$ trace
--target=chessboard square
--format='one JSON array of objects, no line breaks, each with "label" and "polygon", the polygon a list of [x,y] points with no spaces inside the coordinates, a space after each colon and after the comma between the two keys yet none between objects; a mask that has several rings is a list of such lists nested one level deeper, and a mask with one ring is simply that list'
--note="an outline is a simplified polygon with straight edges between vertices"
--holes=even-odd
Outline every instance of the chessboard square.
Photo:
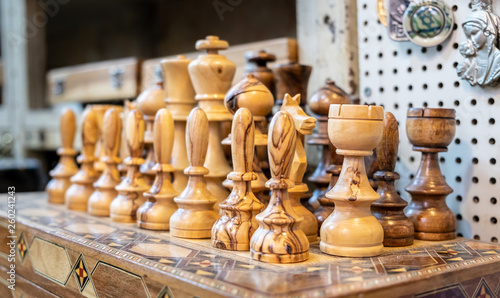
[{"label": "chessboard square", "polygon": [[140,254],[147,257],[187,257],[193,250],[170,244],[143,243],[141,243],[136,245],[129,249],[129,251]]},{"label": "chessboard square", "polygon": [[77,223],[75,224],[71,224],[64,227],[64,229],[65,229],[74,233],[83,234],[108,234],[113,232],[117,229],[109,225],[99,224]]}]

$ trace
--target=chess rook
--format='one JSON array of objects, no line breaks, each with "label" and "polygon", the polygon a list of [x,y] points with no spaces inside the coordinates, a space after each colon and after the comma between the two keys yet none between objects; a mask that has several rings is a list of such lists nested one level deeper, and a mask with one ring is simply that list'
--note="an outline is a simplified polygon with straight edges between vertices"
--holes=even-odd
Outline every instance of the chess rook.
[{"label": "chess rook", "polygon": [[378,167],[379,171],[375,172],[374,177],[378,182],[378,187],[377,192],[381,197],[371,205],[372,212],[381,224],[384,230],[384,246],[407,246],[413,244],[413,237],[414,229],[413,224],[406,216],[403,210],[409,204],[399,196],[394,185],[394,181],[400,178],[398,173],[394,171],[397,160],[399,140],[399,133],[397,120],[392,113],[386,111],[384,119],[384,131],[381,141],[376,148]]},{"label": "chess rook", "polygon": [[49,173],[52,178],[49,182],[46,187],[49,203],[60,204],[65,204],[65,194],[67,190],[71,185],[70,178],[78,172],[78,168],[73,159],[77,153],[73,148],[76,129],[76,120],[74,112],[69,109],[64,109],[61,116],[60,125],[60,130],[62,145],[57,151],[57,153],[60,157],[59,161],[55,168],[49,172]]},{"label": "chess rook", "polygon": [[271,189],[272,193],[269,204],[265,210],[256,216],[259,227],[252,237],[250,243],[251,258],[265,262],[276,263],[291,263],[305,261],[309,256],[309,242],[304,232],[300,229],[300,225],[303,220],[294,210],[288,196],[288,189],[294,186],[294,182],[289,178],[296,144],[297,136],[292,116],[286,112],[279,111],[273,118],[270,127],[268,138],[269,161],[272,178],[267,182],[266,186]]},{"label": "chess rook", "polygon": [[383,108],[378,106],[340,105],[335,104],[330,106],[328,125],[328,132],[330,140],[337,149],[337,153],[344,156],[342,171],[334,188],[327,193],[326,197],[333,200],[335,204],[335,210],[322,224],[320,232],[321,238],[320,249],[327,254],[350,257],[365,257],[378,255],[382,252],[384,235],[383,227],[372,214],[370,208],[371,204],[380,197],[371,187],[366,174],[364,156],[371,155],[381,139],[384,128],[383,117]]},{"label": "chess rook", "polygon": [[150,190],[144,194],[146,201],[137,211],[137,225],[141,228],[156,230],[168,230],[171,216],[177,210],[177,206],[173,200],[178,194],[171,184],[171,175],[174,169],[170,163],[174,138],[174,121],[170,112],[166,109],[161,109],[157,112],[154,124],[154,150],[157,163],[153,168],[156,172],[156,177]]},{"label": "chess rook", "polygon": [[[274,65],[273,69],[273,73],[275,78],[276,86],[276,109],[280,110],[279,109],[284,100],[285,94],[300,94],[303,99],[307,98],[307,91],[309,78],[311,74],[312,70],[312,66],[302,65],[295,62],[291,62],[291,63]],[[300,104],[304,109],[306,102],[305,100]]]},{"label": "chess rook", "polygon": [[231,193],[228,198],[219,204],[221,216],[212,228],[212,245],[217,248],[231,250],[249,250],[250,239],[257,228],[258,224],[255,217],[264,206],[256,197],[252,191],[251,182],[257,180],[257,176],[253,171],[255,130],[252,115],[249,109],[245,108],[240,108],[236,113],[233,120],[231,133],[232,139],[232,146],[231,146],[233,165],[234,170],[228,175],[228,179],[233,182],[233,188]]},{"label": "chess rook", "polygon": [[120,147],[121,127],[121,123],[120,114],[118,109],[112,108],[105,113],[102,128],[102,144],[104,151],[104,155],[100,161],[105,164],[104,171],[97,181],[93,185],[95,189],[88,202],[88,210],[90,214],[98,216],[109,216],[110,212],[110,205],[112,201],[119,193],[114,189],[121,181],[120,174],[116,166],[122,161],[118,156]]},{"label": "chess rook", "polygon": [[129,112],[127,116],[125,130],[127,145],[130,156],[127,157],[124,162],[127,168],[127,172],[125,177],[120,184],[115,187],[118,192],[118,196],[113,200],[110,206],[110,216],[112,220],[118,222],[135,223],[137,210],[145,201],[143,193],[149,189],[149,186],[144,179],[139,169],[140,165],[144,163],[144,159],[141,157],[143,152],[145,127],[143,114],[139,111],[135,109]]},{"label": "chess rook", "polygon": [[217,201],[216,197],[212,195],[208,189],[204,176],[208,173],[208,169],[203,166],[207,153],[209,130],[209,126],[207,117],[204,111],[200,108],[196,108],[191,111],[188,117],[186,133],[186,144],[190,166],[185,169],[185,173],[189,178],[187,186],[181,194],[173,199],[178,205],[178,210],[174,213],[170,219],[170,234],[175,237],[188,238],[211,238],[211,230],[213,225],[219,217],[216,211],[214,211],[214,205]]},{"label": "chess rook", "polygon": [[446,196],[453,192],[452,188],[448,185],[440,170],[438,159],[438,152],[447,152],[447,147],[454,138],[456,128],[455,109],[410,108],[407,114],[406,130],[408,138],[413,145],[413,150],[422,152],[421,163],[415,176],[405,190],[411,194],[412,199],[405,211],[406,215],[413,222],[415,230],[414,239],[429,240],[449,240],[455,238],[455,216],[446,204]]}]

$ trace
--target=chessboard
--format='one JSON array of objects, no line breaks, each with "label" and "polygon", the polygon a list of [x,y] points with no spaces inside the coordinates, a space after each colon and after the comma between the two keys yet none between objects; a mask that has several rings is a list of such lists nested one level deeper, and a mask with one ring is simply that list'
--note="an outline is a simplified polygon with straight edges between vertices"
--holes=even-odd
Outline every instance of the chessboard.
[{"label": "chessboard", "polygon": [[10,235],[15,235],[15,254],[16,292],[8,290],[9,246],[0,245],[0,296],[74,297],[78,296],[95,297],[256,297],[283,296],[306,297],[332,296],[401,297],[494,297],[500,296],[500,245],[461,238],[448,241],[415,241],[414,245],[402,248],[384,248],[382,254],[376,257],[356,258],[336,257],[322,253],[318,246],[319,240],[311,245],[309,260],[293,264],[277,264],[254,261],[248,251],[239,252],[220,250],[211,246],[210,239],[192,240],[171,237],[169,232],[139,229],[136,224],[116,223],[107,218],[92,216],[84,212],[70,211],[63,205],[49,204],[45,193],[18,193],[16,197],[16,227],[9,226],[7,218],[7,195],[0,198],[0,233],[3,243],[8,243]]}]

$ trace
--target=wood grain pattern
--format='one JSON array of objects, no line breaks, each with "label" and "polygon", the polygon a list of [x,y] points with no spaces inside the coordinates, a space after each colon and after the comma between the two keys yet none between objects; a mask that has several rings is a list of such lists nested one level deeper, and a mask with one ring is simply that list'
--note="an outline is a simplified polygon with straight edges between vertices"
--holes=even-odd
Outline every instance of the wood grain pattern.
[{"label": "wood grain pattern", "polygon": [[113,221],[122,222],[135,223],[137,210],[144,202],[143,192],[148,190],[149,186],[143,178],[139,168],[144,161],[141,157],[144,145],[144,139],[145,127],[143,114],[136,109],[129,111],[126,117],[125,130],[127,144],[130,155],[124,160],[127,170],[126,176],[119,185],[114,188],[118,191],[118,196],[114,198],[110,206],[110,216]]},{"label": "wood grain pattern", "polygon": [[[311,66],[299,64],[295,62],[290,63],[274,65],[273,70],[276,83],[276,104],[278,108],[282,104],[286,94],[299,94],[303,98],[307,98],[307,93],[309,80],[312,70]],[[301,102],[301,106],[305,107],[306,101]]]},{"label": "wood grain pattern", "polygon": [[438,152],[447,152],[447,147],[454,138],[456,126],[455,115],[455,109],[449,109],[413,108],[408,110],[406,126],[408,138],[413,145],[413,150],[422,152],[421,162],[413,181],[404,189],[411,194],[412,199],[405,211],[406,215],[411,219],[415,228],[414,239],[431,240],[447,240],[455,238],[455,216],[446,203],[446,196],[453,192],[452,188],[448,185],[440,170],[438,159]]},{"label": "wood grain pattern", "polygon": [[307,157],[303,143],[304,135],[310,135],[312,132],[316,125],[316,119],[306,114],[300,105],[301,98],[300,94],[296,94],[293,98],[288,94],[286,93],[280,110],[285,111],[290,114],[294,122],[294,126],[297,134],[296,138],[297,142],[294,153],[290,176],[295,185],[290,189],[288,191],[292,207],[299,217],[303,217],[303,221],[300,226],[308,238],[309,242],[315,242],[317,239],[317,234],[318,228],[317,221],[313,213],[303,206],[300,200],[308,190],[308,186],[304,183],[302,181],[307,168]]},{"label": "wood grain pattern", "polygon": [[268,137],[268,144],[270,168],[272,177],[265,185],[272,190],[272,195],[266,209],[256,217],[259,227],[252,237],[250,243],[251,258],[265,262],[276,263],[291,263],[305,261],[309,256],[309,242],[304,232],[300,229],[300,225],[303,220],[294,210],[288,196],[288,189],[294,186],[294,182],[290,179],[290,175],[296,143],[297,135],[292,116],[286,112],[280,111],[273,117]]},{"label": "wood grain pattern", "polygon": [[212,228],[212,245],[217,248],[229,250],[249,250],[250,246],[250,240],[253,234],[258,227],[255,217],[264,206],[252,192],[251,182],[257,179],[256,175],[253,171],[255,129],[252,114],[248,108],[240,108],[235,114],[232,125],[232,143],[231,147],[233,164],[233,171],[228,175],[228,179],[233,181],[233,188],[231,193],[227,199],[220,203],[221,216]]},{"label": "wood grain pattern", "polygon": [[210,238],[212,227],[219,217],[213,206],[217,202],[217,198],[208,191],[206,180],[204,176],[208,173],[208,169],[203,166],[208,151],[209,124],[206,114],[201,108],[194,108],[188,117],[186,133],[186,144],[190,166],[185,170],[185,174],[189,176],[188,184],[182,193],[174,199],[179,208],[170,219],[170,232],[172,236],[184,238]]},{"label": "wood grain pattern", "polygon": [[409,204],[399,196],[394,185],[394,181],[399,179],[399,174],[394,171],[396,164],[398,154],[399,138],[399,133],[397,121],[392,113],[386,111],[384,119],[384,130],[381,142],[376,146],[377,159],[379,171],[374,174],[374,179],[378,180],[378,185],[377,192],[381,197],[371,205],[371,210],[374,215],[382,225],[384,229],[384,246],[407,246],[413,244],[413,239],[414,229],[413,224],[406,216],[403,210]]},{"label": "wood grain pattern", "polygon": [[154,168],[156,175],[154,182],[150,190],[144,194],[147,200],[137,211],[137,223],[139,227],[147,229],[158,230],[168,230],[170,226],[169,224],[172,214],[178,209],[173,199],[179,194],[173,187],[171,181],[171,175],[174,169],[170,163],[174,138],[174,121],[172,115],[167,109],[163,108],[158,111],[155,118],[154,129],[154,150],[157,162]]},{"label": "wood grain pattern", "polygon": [[275,95],[276,89],[275,79],[272,70],[268,67],[268,63],[276,61],[276,57],[274,54],[270,53],[265,50],[260,50],[258,51],[250,51],[245,54],[245,57],[247,61],[249,66],[245,69],[245,73],[254,75],[257,79],[267,87],[273,96]]},{"label": "wood grain pattern", "polygon": [[105,114],[108,110],[113,108],[117,109],[121,111],[123,109],[119,106],[109,105],[96,104],[91,105],[86,106],[93,110],[95,115],[98,132],[99,137],[96,146],[95,154],[96,156],[96,160],[94,163],[94,167],[101,175],[104,170],[106,164],[100,160],[105,156],[105,149],[103,143],[104,143],[103,136],[103,123]]},{"label": "wood grain pattern", "polygon": [[57,154],[60,156],[60,160],[54,169],[49,172],[49,173],[52,178],[46,186],[46,190],[48,197],[50,203],[59,204],[65,204],[65,193],[71,184],[70,179],[78,170],[77,166],[74,161],[74,157],[77,153],[73,148],[74,139],[76,130],[76,118],[74,112],[69,109],[64,109],[61,115],[60,128],[62,147],[57,150]]},{"label": "wood grain pattern", "polygon": [[77,160],[81,165],[80,169],[70,180],[72,184],[65,193],[65,202],[68,209],[82,211],[87,211],[88,200],[94,191],[93,184],[100,176],[94,167],[96,144],[98,140],[98,129],[95,112],[91,108],[84,111],[81,131],[82,141],[82,151]]},{"label": "wood grain pattern", "polygon": [[320,232],[321,237],[320,250],[328,254],[350,257],[358,257],[379,255],[382,251],[383,246],[384,232],[382,226],[372,214],[369,206],[380,197],[370,186],[366,173],[364,157],[372,154],[373,150],[380,141],[384,130],[383,115],[383,108],[376,106],[340,105],[335,104],[330,106],[328,130],[330,140],[337,149],[337,153],[344,156],[342,171],[334,188],[327,193],[326,197],[333,200],[335,204],[335,210],[322,224]]},{"label": "wood grain pattern", "polygon": [[88,202],[88,210],[90,214],[98,216],[109,216],[110,212],[110,205],[112,201],[119,193],[114,189],[121,181],[120,174],[117,167],[121,160],[118,156],[120,147],[121,129],[121,121],[119,109],[112,108],[105,113],[102,128],[102,134],[103,146],[105,154],[101,160],[105,165],[104,171],[97,181],[93,185],[95,189]]}]

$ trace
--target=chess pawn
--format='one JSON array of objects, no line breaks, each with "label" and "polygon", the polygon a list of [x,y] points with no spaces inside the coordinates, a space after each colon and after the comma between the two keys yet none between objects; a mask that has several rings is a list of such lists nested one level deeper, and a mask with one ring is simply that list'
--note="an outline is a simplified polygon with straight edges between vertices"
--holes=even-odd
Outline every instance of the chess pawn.
[{"label": "chess pawn", "polygon": [[321,159],[312,175],[307,179],[311,182],[315,184],[316,188],[313,192],[309,202],[313,209],[317,210],[320,206],[319,198],[323,196],[326,192],[331,179],[331,173],[327,172],[327,168],[331,165],[331,155],[329,151],[328,126],[328,116],[329,106],[332,104],[349,104],[350,100],[349,96],[331,80],[327,79],[326,84],[310,97],[308,101],[308,105],[310,109],[316,116],[315,116],[318,121],[317,130],[308,140],[307,144],[321,147]]},{"label": "chess pawn", "polygon": [[413,244],[414,227],[412,222],[406,217],[403,209],[409,204],[399,196],[394,185],[394,181],[399,179],[399,174],[394,171],[396,165],[399,141],[399,133],[397,121],[392,113],[386,111],[384,119],[384,130],[381,142],[376,148],[378,166],[379,170],[375,172],[374,177],[378,182],[378,187],[377,192],[380,196],[380,199],[374,202],[371,207],[372,212],[381,224],[384,229],[384,246],[407,246]]},{"label": "chess pawn", "polygon": [[183,191],[186,186],[189,178],[184,174],[184,170],[190,165],[187,157],[186,140],[186,123],[189,113],[196,105],[195,94],[188,70],[188,64],[192,61],[181,55],[173,59],[165,59],[160,62],[166,88],[166,96],[165,101],[167,109],[170,111],[174,120],[174,142],[172,154],[171,164],[174,168],[173,187],[179,192]]},{"label": "chess pawn", "polygon": [[65,194],[67,190],[71,185],[70,178],[78,172],[78,168],[74,161],[74,157],[77,153],[73,148],[76,126],[76,120],[74,112],[69,109],[64,109],[61,116],[60,123],[60,131],[62,142],[62,146],[57,151],[57,153],[60,157],[59,161],[55,168],[49,173],[52,178],[47,185],[46,190],[49,199],[49,203],[58,204],[65,204]]},{"label": "chess pawn", "polygon": [[76,161],[82,165],[80,169],[70,180],[72,184],[65,193],[65,202],[68,209],[80,211],[87,211],[88,200],[94,191],[93,184],[99,177],[98,173],[94,167],[96,145],[98,138],[98,131],[95,113],[92,109],[86,109],[83,115],[83,119],[81,131],[82,137],[82,150]]},{"label": "chess pawn", "polygon": [[[252,74],[247,74],[245,79],[236,84],[227,92],[224,103],[229,112],[233,115],[239,108],[248,108],[255,121],[255,134],[254,143],[256,148],[262,148],[265,150],[267,146],[267,131],[263,130],[263,125],[266,121],[265,116],[271,112],[274,102],[273,97],[269,89]],[[253,153],[254,159],[253,166],[253,170],[257,175],[257,179],[251,182],[252,189],[256,195],[260,199],[267,202],[269,197],[265,194],[267,178],[261,169],[260,162],[257,155]],[[228,179],[224,182],[224,186],[232,189],[233,185],[233,181]],[[223,140],[222,144],[227,145],[231,145],[231,134],[229,137]]]},{"label": "chess pawn", "polygon": [[[273,69],[276,85],[276,107],[278,110],[284,100],[285,94],[300,94],[302,98],[307,98],[307,91],[309,78],[311,74],[312,70],[312,66],[302,65],[295,62],[291,62],[291,63],[275,65]],[[305,99],[301,104],[301,107],[304,108],[306,103]]]},{"label": "chess pawn", "polygon": [[217,248],[231,250],[249,250],[249,246],[250,238],[258,227],[255,217],[264,206],[256,197],[252,191],[251,182],[256,180],[257,177],[253,170],[254,141],[255,137],[253,118],[249,109],[245,108],[241,108],[235,114],[232,125],[232,143],[231,147],[233,164],[234,171],[228,175],[228,179],[233,181],[233,188],[231,193],[227,199],[220,203],[221,216],[212,228],[212,245]]},{"label": "chess pawn", "polygon": [[271,69],[266,65],[270,62],[274,62],[276,59],[275,55],[269,53],[264,50],[257,51],[259,52],[249,51],[245,55],[248,65],[245,70],[245,74],[251,74],[259,81],[267,87],[273,96],[275,93],[275,80],[274,75]]},{"label": "chess pawn", "polygon": [[[119,156],[122,161],[123,162],[118,165],[118,169],[122,178],[126,176],[127,170],[128,167],[124,164],[124,160],[129,156],[130,156],[130,152],[128,150],[127,139],[126,134],[126,130],[122,129],[121,133],[120,141],[120,145]],[[125,100],[124,105],[123,111],[121,114],[122,123],[122,127],[123,128],[127,127],[126,123],[127,117],[130,111],[137,109],[137,101],[133,101]]]},{"label": "chess pawn", "polygon": [[415,176],[405,190],[411,194],[412,199],[405,211],[407,217],[413,222],[415,231],[414,235],[415,239],[428,240],[449,240],[455,238],[455,216],[446,204],[446,196],[454,191],[447,183],[440,170],[438,159],[438,152],[447,152],[447,147],[454,138],[456,128],[455,109],[410,108],[407,114],[406,130],[409,139],[413,146],[413,150],[422,152],[421,163]]},{"label": "chess pawn", "polygon": [[350,257],[366,257],[378,255],[382,252],[384,232],[382,226],[372,214],[370,208],[371,204],[380,197],[371,187],[365,170],[364,156],[371,155],[381,139],[384,128],[383,117],[383,108],[378,106],[354,105],[339,105],[335,104],[330,106],[328,130],[330,140],[337,149],[337,153],[344,156],[342,171],[334,188],[327,193],[326,197],[333,200],[335,204],[335,211],[323,222],[320,232],[321,238],[320,249],[327,254]]},{"label": "chess pawn", "polygon": [[92,109],[94,112],[96,120],[98,132],[98,140],[96,144],[96,159],[94,163],[94,167],[100,176],[102,174],[106,166],[104,162],[101,161],[105,154],[105,149],[103,143],[104,143],[103,136],[103,126],[104,116],[107,111],[112,108],[121,109],[119,110],[123,109],[119,106],[109,105],[96,104],[92,105],[89,105],[88,108]]},{"label": "chess pawn", "polygon": [[142,92],[137,98],[137,108],[144,114],[145,132],[144,137],[145,159],[144,163],[140,166],[140,170],[146,182],[150,185],[152,184],[155,178],[156,172],[153,168],[156,163],[153,144],[154,140],[153,126],[154,124],[155,116],[158,110],[165,107],[165,91],[163,88],[163,83],[159,80],[156,84]]},{"label": "chess pawn", "polygon": [[185,173],[189,178],[187,186],[181,194],[173,199],[178,205],[178,210],[174,213],[170,219],[170,234],[175,237],[188,238],[210,238],[212,227],[219,217],[213,206],[218,199],[209,192],[204,176],[208,173],[208,169],[203,166],[207,153],[209,130],[209,125],[207,117],[204,111],[200,108],[196,108],[191,111],[188,117],[186,133],[186,144],[190,166],[185,169]]},{"label": "chess pawn", "polygon": [[121,181],[120,174],[116,166],[122,161],[118,156],[118,152],[120,147],[121,127],[121,121],[119,109],[114,108],[107,111],[103,119],[102,132],[102,145],[104,149],[104,155],[101,160],[105,165],[104,171],[97,181],[94,184],[95,191],[88,200],[88,210],[91,215],[100,216],[109,216],[110,212],[110,205],[112,201],[119,193],[114,189]]},{"label": "chess pawn", "polygon": [[[198,106],[206,113],[209,123],[209,133],[208,148],[205,165],[209,172],[206,176],[207,186],[209,190],[217,199],[217,203],[220,203],[228,197],[229,191],[221,184],[231,170],[226,158],[221,142],[221,122],[232,120],[232,116],[224,106],[224,99],[225,95],[230,88],[236,68],[235,64],[224,56],[218,54],[218,50],[224,50],[228,48],[228,42],[221,40],[216,36],[208,36],[203,40],[198,40],[196,44],[196,49],[201,50],[206,50],[206,54],[200,56],[195,60],[190,63],[188,69],[196,94],[195,98],[198,102]],[[219,210],[218,204],[216,204],[215,209]]]},{"label": "chess pawn", "polygon": [[317,241],[317,221],[313,213],[303,206],[301,202],[301,199],[308,190],[308,186],[304,183],[302,181],[307,168],[307,158],[303,142],[304,135],[310,135],[315,127],[316,125],[316,119],[307,115],[300,106],[300,94],[295,95],[292,99],[291,95],[286,94],[280,111],[286,111],[293,119],[297,137],[296,138],[297,142],[294,153],[292,165],[290,173],[290,177],[294,183],[294,187],[290,188],[288,191],[292,207],[299,217],[303,217],[303,221],[300,226],[311,243]]},{"label": "chess pawn", "polygon": [[118,192],[118,196],[114,198],[110,206],[110,216],[112,220],[116,222],[135,223],[137,210],[145,201],[143,193],[149,189],[149,186],[144,179],[140,171],[140,165],[144,163],[142,156],[144,145],[144,141],[145,127],[143,114],[137,110],[131,110],[127,116],[125,130],[127,145],[130,156],[125,159],[124,163],[127,167],[127,172],[125,177],[120,184],[115,187]]},{"label": "chess pawn", "polygon": [[309,256],[309,242],[305,234],[300,228],[301,223],[303,219],[292,208],[288,194],[288,189],[294,186],[294,182],[289,178],[297,139],[292,116],[286,112],[280,111],[273,118],[270,127],[268,138],[269,159],[272,178],[267,182],[266,186],[271,189],[272,193],[269,204],[266,209],[256,216],[259,226],[250,241],[250,249],[252,258],[265,262],[276,263],[289,263],[305,261]]},{"label": "chess pawn", "polygon": [[137,211],[137,223],[140,228],[155,230],[168,230],[171,216],[177,209],[174,199],[178,194],[171,184],[171,174],[175,170],[170,163],[174,138],[174,121],[170,112],[166,109],[160,109],[157,113],[154,124],[154,150],[157,162],[153,169],[157,172],[153,185],[149,191],[144,194],[147,200]]}]

